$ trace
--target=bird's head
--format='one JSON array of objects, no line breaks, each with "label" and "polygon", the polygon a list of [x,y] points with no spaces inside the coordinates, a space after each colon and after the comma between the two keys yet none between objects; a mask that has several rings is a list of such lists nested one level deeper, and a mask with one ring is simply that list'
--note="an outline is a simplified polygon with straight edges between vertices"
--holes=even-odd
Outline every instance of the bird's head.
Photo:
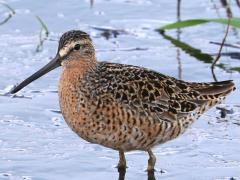
[{"label": "bird's head", "polygon": [[82,31],[78,30],[73,30],[67,32],[62,35],[60,39],[57,53],[55,57],[50,62],[35,73],[26,79],[21,83],[12,89],[10,92],[12,94],[17,92],[29,84],[33,81],[39,78],[45,74],[56,68],[61,66],[66,67],[74,66],[79,65],[79,66],[84,65],[88,65],[90,68],[90,64],[94,64],[95,60],[95,51],[94,46],[91,39],[88,34]]},{"label": "bird's head", "polygon": [[72,60],[86,60],[90,61],[95,59],[95,51],[94,46],[91,39],[88,34],[82,31],[72,30],[74,31],[69,31],[63,34],[61,38],[60,38],[58,50],[57,55],[58,59],[59,58],[61,65],[71,63]]}]

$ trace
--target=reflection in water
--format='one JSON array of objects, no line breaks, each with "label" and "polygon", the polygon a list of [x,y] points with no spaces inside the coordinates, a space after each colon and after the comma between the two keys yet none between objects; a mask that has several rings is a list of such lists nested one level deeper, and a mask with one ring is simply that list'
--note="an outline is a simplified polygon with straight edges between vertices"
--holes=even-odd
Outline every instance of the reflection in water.
[{"label": "reflection in water", "polygon": [[232,18],[233,16],[233,15],[230,4],[229,3],[227,0],[220,0],[220,1],[222,5],[226,10],[226,13],[228,18]]},{"label": "reflection in water", "polygon": [[[230,59],[235,59],[239,60],[240,58],[240,52],[234,51],[233,52],[229,52],[221,53],[221,56],[226,56],[232,58]],[[214,55],[216,55],[215,53]]]},{"label": "reflection in water", "polygon": [[[125,180],[126,169],[118,169],[119,175],[119,176],[118,180]],[[148,177],[148,179],[146,180],[156,180],[154,171],[147,171]]]},{"label": "reflection in water", "polygon": [[[197,59],[206,63],[212,64],[214,61],[213,57],[211,55],[204,53],[201,52],[201,50],[194,48],[191,46],[179,40],[167,35],[163,32],[160,32],[161,35],[167,40],[168,40],[177,47],[181,48],[181,50],[182,50],[188,54],[196,58]],[[213,77],[214,81],[217,81],[217,79],[215,74],[212,67],[211,69],[211,73]],[[223,66],[217,66],[221,68],[221,69],[225,69],[225,67]]]},{"label": "reflection in water", "polygon": [[218,18],[221,18],[219,11],[219,9],[216,4],[214,0],[211,0],[212,5],[213,3],[213,8],[216,12]]},{"label": "reflection in water", "polygon": [[[186,53],[192,56],[198,60],[208,64],[212,64],[214,61],[214,59],[210,54],[204,53],[199,49],[197,49],[184,42],[181,41],[170,36],[165,34],[165,33],[161,31],[162,32],[158,32],[163,36],[163,38],[169,41],[174,45],[179,48]],[[216,64],[216,66],[226,71],[226,70],[231,71],[235,71],[240,72],[240,67],[233,67],[229,68],[224,65],[226,64]],[[215,81],[217,80],[214,71],[211,70],[211,75],[212,73],[213,78]],[[237,54],[225,53],[220,53],[220,55],[226,55],[224,56],[231,55],[235,55]],[[178,55],[177,53],[177,57],[178,59]]]},{"label": "reflection in water", "polygon": [[[202,61],[206,63],[212,64],[214,61],[213,57],[211,55],[201,52],[201,50],[195,48],[179,40],[167,35],[163,32],[158,32],[167,40],[168,40],[177,47],[178,47],[185,52],[190,55],[201,61]],[[216,76],[213,70],[211,68],[211,72],[214,80],[216,81]],[[218,66],[223,69],[224,69],[224,66]]]},{"label": "reflection in water", "polygon": [[125,179],[126,169],[118,168],[119,176],[118,180],[124,180]]},{"label": "reflection in water", "polygon": [[171,42],[171,43],[177,47],[178,47],[183,51],[191,56],[195,57],[196,59],[205,63],[209,63],[212,64],[213,60],[214,60],[212,56],[210,54],[204,53],[199,49],[193,47],[186,43],[176,39],[168,35],[167,35],[163,32],[159,32],[163,37],[165,39]]},{"label": "reflection in water", "polygon": [[177,20],[180,21],[182,19],[180,17],[181,13],[180,8],[181,10],[181,0],[178,0],[177,5]]},{"label": "reflection in water", "polygon": [[[224,43],[221,43],[221,46],[220,51],[217,56],[216,60],[214,60],[212,56],[209,54],[201,52],[201,50],[193,47],[181,41],[181,29],[177,27],[177,37],[176,39],[170,36],[166,35],[164,30],[159,30],[159,33],[167,40],[168,40],[177,47],[176,58],[178,62],[178,78],[182,80],[182,73],[181,54],[181,50],[197,59],[206,63],[212,64],[211,69],[211,73],[213,77],[214,81],[218,81],[214,71],[214,67],[215,65],[222,69],[226,70],[227,69],[224,64],[220,64],[216,65],[216,63],[221,56],[221,50]],[[233,14],[229,3],[225,0],[220,0],[220,1],[222,5],[226,10],[229,21],[232,16],[233,18]],[[177,0],[177,22],[181,21],[181,0]],[[238,68],[230,68],[231,71],[239,71],[240,68],[236,67]],[[229,26],[229,24],[225,35],[224,40],[225,41]],[[217,8],[215,4],[212,0],[212,3],[214,3],[214,6],[217,10]],[[238,37],[238,33],[234,33],[235,36]],[[238,0],[237,1],[237,3],[240,4]],[[235,32],[235,30],[233,27],[233,31]]]},{"label": "reflection in water", "polygon": [[237,4],[239,8],[240,6],[240,1],[238,0],[236,0],[236,4]]},{"label": "reflection in water", "polygon": [[[177,48],[177,52],[176,53],[177,57],[176,58],[178,62],[178,77],[181,81],[182,77],[182,68],[181,57],[181,53],[180,48]],[[178,22],[181,21],[181,0],[178,0],[177,5],[177,20]],[[181,39],[180,34],[181,36],[181,29],[179,28],[177,28],[177,40],[180,41]]]},{"label": "reflection in water", "polygon": [[154,171],[148,171],[148,180],[156,180],[155,176]]},{"label": "reflection in water", "polygon": [[94,0],[90,0],[90,8],[93,8],[94,2]]},{"label": "reflection in water", "polygon": [[182,69],[181,56],[181,52],[179,48],[177,50],[177,58],[176,56],[178,63],[178,79],[182,80]]},{"label": "reflection in water", "polygon": [[116,38],[120,35],[129,34],[129,32],[123,29],[117,29],[109,27],[102,27],[96,26],[92,26],[90,27],[96,30],[101,32],[100,36],[104,37],[107,41],[108,40],[111,38]]}]

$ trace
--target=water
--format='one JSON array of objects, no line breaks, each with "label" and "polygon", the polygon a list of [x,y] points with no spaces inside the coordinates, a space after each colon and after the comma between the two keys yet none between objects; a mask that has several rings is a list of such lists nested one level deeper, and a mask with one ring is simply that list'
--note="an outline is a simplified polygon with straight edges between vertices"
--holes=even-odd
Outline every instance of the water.
[{"label": "water", "polygon": [[[48,26],[51,39],[57,40],[62,33],[71,29],[80,29],[90,33],[96,45],[98,60],[124,63],[147,67],[169,75],[191,81],[213,81],[209,64],[200,61],[179,49],[161,36],[155,29],[167,23],[176,21],[176,1],[138,0],[101,0],[94,2],[92,9],[89,1],[67,0],[52,1],[9,0],[8,4],[15,9],[16,13],[8,22],[0,26],[0,75],[0,89],[2,94],[6,88],[24,79],[48,62],[56,54],[57,41],[45,41],[43,51],[39,53],[35,52],[39,39],[40,25],[34,15],[40,16]],[[39,179],[44,180],[85,179],[89,180],[106,179],[118,179],[119,175],[115,167],[118,161],[118,152],[100,146],[87,143],[79,138],[68,128],[61,115],[57,112],[59,108],[56,90],[61,69],[59,69],[45,76],[31,84],[19,93],[22,97],[11,98],[7,96],[0,96],[0,179]],[[229,179],[233,177],[240,180],[240,158],[239,154],[240,140],[240,113],[239,90],[237,90],[225,100],[223,105],[233,109],[234,114],[228,114],[225,119],[221,119],[219,111],[214,108],[203,116],[183,135],[175,140],[154,148],[157,159],[155,179]],[[218,46],[209,44],[209,41],[221,42],[226,28],[222,25],[209,24],[181,30],[180,40],[211,55],[218,52]],[[218,17],[214,4],[208,0],[199,0],[192,2],[182,2],[181,19],[198,18],[211,18]],[[126,154],[128,166],[125,179],[129,180],[140,179],[148,179],[147,174],[144,170],[146,168],[148,156],[145,152],[134,151]],[[216,68],[216,75],[219,80],[233,79],[239,89],[240,85],[240,75],[236,72],[230,73],[220,68]],[[105,28],[124,30],[124,33],[108,40],[100,35],[104,33],[98,29]],[[227,66],[240,66],[239,60],[223,56],[220,61]],[[234,43],[239,41],[239,31],[230,30],[228,41]],[[221,7],[218,1],[214,1],[221,17],[226,17],[225,9]],[[0,16],[3,20],[8,14],[8,9],[0,6]],[[239,16],[239,9],[232,0],[232,10],[235,17]],[[176,30],[166,31],[167,36],[177,38]],[[229,52],[234,50],[225,47],[223,52]]]}]

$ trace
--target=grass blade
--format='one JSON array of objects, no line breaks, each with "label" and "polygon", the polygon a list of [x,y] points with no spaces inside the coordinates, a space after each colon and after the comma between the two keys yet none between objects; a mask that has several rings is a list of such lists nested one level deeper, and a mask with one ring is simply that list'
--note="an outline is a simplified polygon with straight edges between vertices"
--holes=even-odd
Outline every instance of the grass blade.
[{"label": "grass blade", "polygon": [[49,35],[49,31],[47,26],[42,19],[38,16],[36,16],[37,19],[41,25],[41,29],[39,35],[39,44],[37,45],[36,52],[38,52],[42,51],[43,47],[43,44],[47,39]]},{"label": "grass blade", "polygon": [[11,11],[12,14],[15,14],[15,11],[12,7],[5,3],[1,2],[0,3],[0,4],[4,6]]},{"label": "grass blade", "polygon": [[[160,31],[170,29],[182,28],[194,26],[206,23],[218,23],[226,25],[228,24],[228,19],[224,18],[217,18],[215,19],[193,19],[181,21],[173,23],[168,24],[163,26],[158,29],[156,29]],[[240,18],[231,18],[229,25],[236,28],[240,28]]]},{"label": "grass blade", "polygon": [[42,27],[45,32],[46,36],[50,35],[49,34],[49,31],[47,26],[42,19],[38,16],[36,16],[37,20],[38,20]]},{"label": "grass blade", "polygon": [[[214,60],[214,58],[209,54],[202,52],[201,50],[191,46],[188,44],[163,33],[159,33],[163,36],[163,38],[169,41],[174,45],[179,48],[183,51],[191,56],[192,56],[198,60],[211,65]],[[233,67],[229,68],[224,65],[226,64],[218,64],[215,66],[217,66],[222,69],[226,71],[231,71],[240,72],[240,67]],[[226,55],[223,53],[221,53],[222,56]]]}]

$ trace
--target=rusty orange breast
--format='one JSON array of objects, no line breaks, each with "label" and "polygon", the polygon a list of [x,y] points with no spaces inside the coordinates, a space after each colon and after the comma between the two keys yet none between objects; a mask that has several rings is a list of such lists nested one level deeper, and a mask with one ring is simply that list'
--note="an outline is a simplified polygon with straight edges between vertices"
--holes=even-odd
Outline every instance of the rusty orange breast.
[{"label": "rusty orange breast", "polygon": [[86,123],[87,118],[88,110],[85,105],[86,102],[87,104],[86,94],[81,91],[81,89],[85,89],[84,88],[83,84],[84,78],[88,72],[89,68],[86,64],[80,63],[78,61],[74,61],[72,62],[64,65],[64,69],[60,79],[59,86],[59,100],[61,111],[66,122],[71,128],[76,133],[81,136],[85,136],[83,134],[83,128]]},{"label": "rusty orange breast", "polygon": [[77,104],[78,102],[77,85],[81,83],[82,82],[77,82],[78,80],[78,75],[72,71],[70,71],[67,69],[65,69],[62,74],[60,79],[59,86],[59,102],[62,114],[65,120],[69,126],[73,129],[74,129],[74,125],[76,120],[80,118],[78,117],[77,116],[78,109]]}]

